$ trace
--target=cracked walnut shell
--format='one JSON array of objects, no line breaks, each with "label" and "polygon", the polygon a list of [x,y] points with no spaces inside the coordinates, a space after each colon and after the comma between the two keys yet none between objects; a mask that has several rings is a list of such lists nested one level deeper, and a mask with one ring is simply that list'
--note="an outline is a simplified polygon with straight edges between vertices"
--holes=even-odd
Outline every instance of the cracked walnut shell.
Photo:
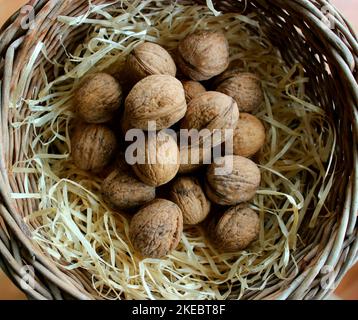
[{"label": "cracked walnut shell", "polygon": [[209,213],[210,209],[210,203],[207,199],[197,179],[192,177],[181,177],[176,180],[172,186],[170,193],[170,198],[173,202],[177,204],[181,210],[183,215],[183,220],[184,224],[191,225],[195,225],[200,223],[206,218]]},{"label": "cracked walnut shell", "polygon": [[199,81],[207,80],[225,71],[229,64],[229,47],[228,42],[223,33],[218,31],[198,31],[188,35],[180,41],[178,48],[178,65],[183,73],[192,80]]},{"label": "cracked walnut shell", "polygon": [[78,115],[81,119],[88,123],[102,123],[107,122],[112,119],[115,113],[119,109],[122,99],[122,88],[115,78],[106,73],[101,72],[99,73],[94,73],[87,76],[82,80],[77,90],[74,91],[73,104]]},{"label": "cracked walnut shell", "polygon": [[159,45],[154,43],[149,42],[145,42],[135,47],[129,56],[127,60],[128,66],[127,66],[131,76],[136,82],[150,75],[156,75],[160,74],[165,75],[169,75],[175,77],[176,73],[176,66],[173,60],[168,51]]},{"label": "cracked walnut shell", "polygon": [[91,171],[97,172],[104,168],[112,159],[115,153],[117,147],[117,143],[115,135],[110,129],[103,125],[99,124],[83,124],[76,129],[71,139],[71,145],[72,151],[71,151],[74,162],[78,168]]},{"label": "cracked walnut shell", "polygon": [[178,246],[183,230],[183,219],[181,210],[176,204],[168,200],[160,199],[156,199],[151,202],[140,209],[133,217],[130,224],[129,236],[133,246],[143,257],[160,258],[168,254]]},{"label": "cracked walnut shell", "polygon": [[125,101],[125,110],[123,119],[125,128],[136,128],[144,130],[148,130],[149,121],[155,121],[156,127],[156,131],[170,127],[184,117],[187,109],[184,90],[180,81],[173,77],[168,75],[151,75],[141,80],[132,88]]},{"label": "cracked walnut shell", "polygon": [[[209,166],[206,176],[206,194],[210,200],[220,205],[234,205],[251,200],[254,196],[259,186],[261,178],[260,170],[254,162],[249,159],[240,156],[232,155],[227,155],[227,156],[215,159],[215,162]],[[226,170],[223,170],[225,166]]]},{"label": "cracked walnut shell", "polygon": [[213,229],[213,233],[211,236],[216,246],[223,251],[228,252],[233,252],[245,249],[255,240],[256,240],[259,234],[260,224],[260,220],[258,214],[247,206],[247,204],[241,204],[227,210],[218,221]]}]

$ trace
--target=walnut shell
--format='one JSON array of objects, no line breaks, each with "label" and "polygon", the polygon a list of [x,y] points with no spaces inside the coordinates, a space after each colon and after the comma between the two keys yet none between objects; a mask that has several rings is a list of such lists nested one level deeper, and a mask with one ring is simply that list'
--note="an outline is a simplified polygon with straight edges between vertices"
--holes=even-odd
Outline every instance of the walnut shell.
[{"label": "walnut shell", "polygon": [[178,65],[184,74],[193,80],[200,81],[207,80],[223,72],[229,66],[229,45],[223,33],[216,31],[198,31],[188,35],[180,41],[178,48]]},{"label": "walnut shell", "polygon": [[89,75],[82,80],[80,86],[75,90],[73,98],[73,104],[77,113],[80,118],[89,123],[102,123],[107,122],[112,119],[115,113],[119,109],[122,99],[122,88],[116,79],[107,73],[95,73]]},{"label": "walnut shell", "polygon": [[132,88],[125,101],[125,111],[123,121],[125,121],[124,128],[137,128],[145,130],[148,130],[148,121],[155,121],[157,130],[168,128],[184,117],[187,109],[184,90],[180,81],[173,77],[168,75],[153,75],[145,78],[140,81]]},{"label": "walnut shell", "polygon": [[153,139],[147,138],[145,142],[144,157],[143,162],[134,164],[133,169],[140,180],[149,185],[154,186],[160,186],[172,180],[176,175],[179,169],[180,161],[179,149],[175,140],[172,136],[161,130]]},{"label": "walnut shell", "polygon": [[134,208],[142,205],[151,201],[155,198],[155,188],[147,185],[140,181],[132,174],[130,170],[125,171],[119,169],[115,169],[105,179],[102,184],[102,191],[103,199],[109,204],[116,209],[120,209],[124,210]]},{"label": "walnut shell", "polygon": [[197,179],[190,177],[181,177],[176,180],[172,186],[170,193],[170,198],[173,202],[177,204],[181,210],[183,215],[183,220],[184,224],[193,225],[199,224],[206,218],[209,213],[210,209],[210,203],[207,199]]},{"label": "walnut shell", "polygon": [[242,60],[241,60],[238,59],[231,62],[230,63],[227,69],[222,73],[216,77],[215,78],[212,82],[211,85],[211,87],[215,88],[223,82],[229,78],[230,78],[239,74],[244,70],[245,66]]},{"label": "walnut shell", "polygon": [[169,75],[175,77],[176,73],[176,66],[172,58],[168,52],[164,48],[157,44],[149,42],[144,42],[135,47],[131,53],[128,57],[127,61],[128,65],[128,69],[134,81],[139,81],[144,78],[150,75]]},{"label": "walnut shell", "polygon": [[227,210],[219,220],[214,229],[212,237],[217,247],[226,252],[233,252],[245,249],[258,237],[260,228],[260,220],[258,214],[247,206],[247,204],[241,204]]},{"label": "walnut shell", "polygon": [[194,98],[200,95],[206,91],[205,87],[197,81],[188,80],[186,81],[182,81],[185,93],[186,101],[188,103]]},{"label": "walnut shell", "polygon": [[[221,93],[212,91],[208,91],[195,98],[189,103],[187,112],[181,123],[181,129],[196,129],[200,131],[206,128],[211,134],[205,134],[195,141],[192,141],[192,145],[198,144],[199,146],[208,147],[205,143],[207,139],[211,139],[211,148],[225,141],[225,130],[230,129],[234,130],[239,117],[239,113],[236,102],[230,97]],[[213,134],[215,130],[221,130],[221,139],[214,139]]]},{"label": "walnut shell", "polygon": [[243,112],[252,112],[256,110],[260,105],[263,101],[263,94],[259,77],[254,74],[250,73],[235,73],[230,77],[229,77],[219,85],[216,89],[218,91],[226,94],[234,98],[237,103],[239,110]]},{"label": "walnut shell", "polygon": [[[260,171],[256,164],[249,159],[240,156],[232,155],[227,155],[227,156],[215,159],[215,162],[211,164],[208,168],[206,176],[206,192],[209,199],[214,202],[221,205],[233,205],[250,200],[253,198],[260,184],[261,176]],[[217,170],[223,170],[223,164],[226,163],[226,168],[229,169],[232,163],[232,170],[227,170],[227,172],[221,172]]]},{"label": "walnut shell", "polygon": [[72,155],[74,162],[78,168],[97,172],[103,169],[112,159],[115,153],[117,147],[117,143],[115,135],[108,127],[100,124],[85,124],[87,125],[82,125],[77,128],[74,133],[71,140],[72,151]]},{"label": "walnut shell", "polygon": [[134,248],[144,257],[159,258],[167,255],[178,246],[183,230],[183,219],[181,210],[176,204],[170,201],[162,199],[156,199],[143,207],[134,215],[130,224],[129,236]]},{"label": "walnut shell", "polygon": [[235,131],[234,129],[233,146],[233,151],[235,155],[239,155],[245,157],[250,157],[257,153],[264,144],[266,136],[265,132],[265,128],[260,120],[256,117],[250,114],[246,113],[241,113]]}]

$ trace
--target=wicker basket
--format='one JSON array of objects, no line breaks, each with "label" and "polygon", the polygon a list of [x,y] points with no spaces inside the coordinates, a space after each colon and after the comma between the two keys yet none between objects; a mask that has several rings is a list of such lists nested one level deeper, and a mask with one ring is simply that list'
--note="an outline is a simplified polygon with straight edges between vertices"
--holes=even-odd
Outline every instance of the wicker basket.
[{"label": "wicker basket", "polygon": [[[340,168],[335,173],[333,186],[325,206],[335,213],[335,218],[332,223],[323,224],[312,230],[301,231],[310,240],[312,234],[318,235],[319,242],[309,245],[296,255],[300,272],[293,279],[285,281],[271,281],[264,291],[245,294],[244,298],[293,299],[323,299],[333,290],[335,286],[323,286],[322,282],[327,282],[327,276],[337,284],[358,258],[358,235],[357,215],[358,211],[357,178],[358,88],[357,80],[358,46],[357,38],[349,24],[327,0],[263,0],[241,1],[214,1],[216,9],[225,11],[247,13],[254,11],[259,14],[259,18],[273,44],[278,47],[287,63],[291,65],[296,61],[302,63],[311,80],[309,95],[314,103],[324,108],[337,133],[336,154]],[[0,34],[0,156],[0,265],[9,277],[32,299],[62,299],[66,298],[91,299],[95,297],[89,284],[79,272],[63,271],[37,249],[31,241],[29,230],[23,219],[37,206],[33,200],[12,200],[11,193],[22,189],[22,185],[19,176],[14,177],[9,170],[14,162],[22,159],[21,137],[25,132],[10,130],[13,110],[9,109],[9,97],[16,88],[16,84],[27,63],[31,52],[39,40],[43,41],[47,47],[51,47],[49,58],[61,59],[64,53],[62,42],[70,51],[72,43],[79,41],[86,34],[86,27],[82,26],[73,29],[71,33],[61,34],[61,23],[55,19],[60,15],[79,15],[85,12],[88,6],[88,0],[59,1],[55,0],[32,0],[28,3],[35,8],[37,28],[25,30],[20,27],[25,15],[18,11],[2,28]],[[33,93],[33,88],[41,86],[39,71],[35,68],[33,74],[33,79],[21,96],[30,97]],[[24,286],[23,281],[31,270],[28,265],[33,266],[35,275],[33,286]],[[106,1],[93,0],[93,4]],[[325,22],[330,22],[330,29]],[[326,12],[330,13],[327,19]]]}]

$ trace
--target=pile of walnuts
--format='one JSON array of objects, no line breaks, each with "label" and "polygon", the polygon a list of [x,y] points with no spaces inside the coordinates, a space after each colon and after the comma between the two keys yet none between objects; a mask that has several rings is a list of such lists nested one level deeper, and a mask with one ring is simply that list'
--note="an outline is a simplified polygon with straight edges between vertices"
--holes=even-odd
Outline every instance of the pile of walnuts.
[{"label": "pile of walnuts", "polygon": [[[195,225],[203,223],[214,245],[224,251],[235,251],[244,249],[258,237],[260,221],[258,216],[247,204],[254,196],[259,185],[261,177],[259,168],[250,158],[258,152],[265,142],[265,127],[253,114],[264,100],[259,77],[253,74],[240,72],[234,68],[229,68],[229,44],[221,32],[199,31],[188,35],[180,42],[176,51],[171,54],[158,44],[146,42],[137,45],[128,57],[126,65],[126,75],[117,79],[106,73],[93,73],[84,78],[74,92],[73,105],[80,122],[71,136],[72,158],[78,168],[90,171],[103,177],[102,198],[112,209],[133,214],[130,225],[130,240],[137,252],[144,257],[160,258],[166,255],[178,245],[183,231],[183,225]],[[221,158],[222,163],[230,159],[233,170],[223,174],[217,174],[220,160],[205,166],[203,156],[199,156],[198,163],[185,163],[181,160],[184,153],[190,158],[192,148],[205,149],[203,141],[195,145],[188,145],[188,149],[181,150],[173,136],[162,130],[167,128],[207,130],[208,136],[199,139],[213,138],[211,148],[223,143],[214,139],[214,130],[233,129],[233,153]],[[132,165],[126,163],[123,151],[125,133],[133,127],[147,132],[143,153],[146,161]],[[148,124],[153,120],[156,125],[155,139],[149,139]],[[131,83],[129,92],[124,100],[124,85],[119,82]]]}]

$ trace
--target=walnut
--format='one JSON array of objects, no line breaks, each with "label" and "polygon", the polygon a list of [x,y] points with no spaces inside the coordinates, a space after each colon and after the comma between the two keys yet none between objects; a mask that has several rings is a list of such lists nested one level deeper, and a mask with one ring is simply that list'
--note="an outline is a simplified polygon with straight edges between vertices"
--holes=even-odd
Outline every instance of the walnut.
[{"label": "walnut", "polygon": [[245,157],[250,157],[258,152],[264,144],[266,136],[265,133],[265,128],[260,120],[256,117],[250,114],[246,113],[241,113],[236,128],[234,132],[233,143],[233,150],[235,155],[239,155]]},{"label": "walnut", "polygon": [[83,124],[76,129],[71,139],[72,155],[74,162],[78,168],[97,172],[101,170],[107,165],[108,165],[115,153],[117,145],[115,134],[106,126],[99,124]]},{"label": "walnut", "polygon": [[230,63],[228,67],[224,72],[217,76],[213,80],[211,84],[211,87],[215,88],[223,82],[228,79],[242,72],[243,69],[244,71],[245,66],[242,60],[235,60],[231,62]]},{"label": "walnut", "polygon": [[178,65],[181,69],[183,73],[191,79],[198,81],[207,80],[223,72],[229,66],[229,45],[223,33],[216,31],[198,31],[188,35],[182,40],[180,42],[178,48]]},{"label": "walnut", "polygon": [[124,123],[123,128],[137,128],[145,130],[148,130],[148,121],[155,121],[157,130],[168,128],[184,117],[187,109],[184,90],[180,81],[173,77],[168,75],[153,75],[145,78],[138,82],[129,93],[125,101],[125,111],[123,119]]},{"label": "walnut", "polygon": [[153,200],[155,197],[155,187],[149,186],[138,180],[131,171],[128,167],[126,171],[119,168],[117,168],[111,172],[102,183],[102,189],[103,199],[109,204],[116,209],[122,209],[124,210],[134,208],[142,205]]},{"label": "walnut", "polygon": [[135,47],[129,56],[127,61],[128,65],[128,69],[134,81],[136,82],[150,75],[169,75],[175,77],[176,73],[176,66],[172,58],[168,52],[164,48],[157,44],[149,42],[145,42]]},{"label": "walnut", "polygon": [[170,199],[179,206],[183,214],[183,218],[184,224],[193,225],[199,224],[206,218],[209,213],[210,209],[210,203],[207,199],[197,179],[190,177],[181,177],[176,180],[172,186],[170,193]]},{"label": "walnut", "polygon": [[[261,178],[260,170],[254,162],[244,157],[233,155],[227,155],[227,156],[215,159],[215,162],[209,166],[206,176],[206,192],[209,199],[214,202],[221,205],[235,205],[242,202],[245,202],[253,198],[259,186]],[[225,171],[223,164],[225,164],[226,172]]]},{"label": "walnut", "polygon": [[218,91],[226,94],[234,98],[238,106],[240,111],[245,112],[252,112],[256,110],[260,105],[263,101],[263,94],[261,86],[260,79],[255,75],[251,73],[234,73],[225,79],[216,89]]},{"label": "walnut", "polygon": [[178,246],[183,230],[183,219],[181,210],[176,204],[170,201],[162,199],[156,199],[151,202],[139,210],[134,216],[131,221],[129,235],[133,246],[143,257],[158,258],[167,255]]},{"label": "walnut", "polygon": [[[218,92],[208,91],[195,98],[189,103],[187,112],[181,123],[181,129],[196,129],[200,131],[206,128],[208,132],[200,136],[199,139],[192,141],[191,145],[197,144],[201,147],[205,148],[209,147],[206,144],[207,139],[212,139],[211,144],[211,148],[225,141],[225,129],[235,129],[237,121],[239,117],[239,113],[236,102],[230,97],[224,94]],[[221,130],[221,137],[216,138],[212,137],[215,130]]]},{"label": "walnut", "polygon": [[83,120],[89,123],[103,123],[112,119],[115,113],[119,109],[122,98],[122,91],[121,87],[115,78],[106,73],[95,73],[87,76],[82,80],[78,88],[74,91],[73,104],[75,109],[79,117]]},{"label": "walnut", "polygon": [[185,93],[186,101],[188,103],[194,98],[207,91],[203,85],[196,81],[189,80],[187,81],[182,81]]},{"label": "walnut", "polygon": [[227,210],[222,216],[213,229],[213,234],[211,235],[217,247],[223,251],[229,252],[233,252],[245,249],[255,240],[256,240],[259,234],[260,224],[260,220],[258,214],[247,206],[247,204],[241,204]]},{"label": "walnut", "polygon": [[176,175],[179,169],[180,159],[179,150],[175,139],[170,135],[163,131],[158,132],[154,138],[146,138],[143,162],[134,164],[133,169],[140,180],[149,185],[154,186],[160,186],[172,180]]}]

